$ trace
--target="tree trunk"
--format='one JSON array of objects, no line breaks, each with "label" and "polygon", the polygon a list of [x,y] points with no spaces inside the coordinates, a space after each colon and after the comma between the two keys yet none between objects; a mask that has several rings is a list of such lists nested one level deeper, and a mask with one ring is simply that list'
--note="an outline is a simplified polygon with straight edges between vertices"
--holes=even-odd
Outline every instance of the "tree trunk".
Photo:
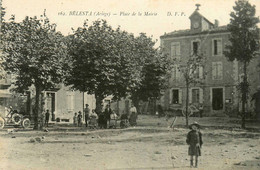
[{"label": "tree trunk", "polygon": [[243,84],[241,88],[242,90],[242,121],[241,128],[243,128],[244,130],[245,126],[245,122],[246,112],[245,108],[246,104],[247,100],[246,102],[248,87],[247,84],[247,66],[245,61],[244,64],[243,71],[244,73]]},{"label": "tree trunk", "polygon": [[120,115],[120,111],[119,102],[119,98],[117,101],[117,115]]},{"label": "tree trunk", "polygon": [[186,83],[186,105],[185,112],[186,124],[187,128],[189,125],[188,118],[189,120],[188,114],[189,100],[189,85],[190,84]]},{"label": "tree trunk", "polygon": [[95,94],[96,102],[96,110],[97,114],[100,114],[101,113],[103,108],[102,109],[102,105],[103,97],[97,94]]},{"label": "tree trunk", "polygon": [[38,130],[39,128],[39,120],[40,116],[41,104],[40,99],[41,95],[40,97],[41,93],[41,86],[39,85],[35,85],[36,91],[36,95],[35,100],[36,98],[34,109],[34,130]]}]

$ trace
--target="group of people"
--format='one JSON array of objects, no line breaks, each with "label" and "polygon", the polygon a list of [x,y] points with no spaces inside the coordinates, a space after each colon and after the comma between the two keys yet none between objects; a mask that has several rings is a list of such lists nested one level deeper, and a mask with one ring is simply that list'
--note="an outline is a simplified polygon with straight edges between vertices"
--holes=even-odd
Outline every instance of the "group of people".
[{"label": "group of people", "polygon": [[[88,123],[90,119],[90,118],[94,118],[98,119],[98,116],[94,109],[93,108],[92,113],[90,110],[88,106],[90,105],[86,104],[86,106],[84,110],[85,122],[86,127],[88,127]],[[74,115],[73,120],[74,126],[76,126],[81,127],[83,124],[83,116],[81,111],[77,112],[79,113],[75,112]]]},{"label": "group of people", "polygon": [[[84,112],[84,116],[80,110],[78,113],[75,113],[73,118],[74,126],[78,126],[79,127],[83,126],[83,115],[85,119],[85,126],[87,127],[91,126],[91,123],[93,123],[93,119],[95,120],[96,118],[99,128],[104,128],[104,129],[112,127],[116,127],[117,121],[119,118],[119,116],[111,109],[110,104],[107,104],[105,110],[100,113],[96,113],[96,111],[94,108],[91,112],[88,104],[86,104],[85,107]],[[134,126],[138,123],[136,123],[137,116],[137,112],[136,108],[132,105],[132,106],[130,109],[130,113],[129,117],[128,114],[122,114],[121,116],[121,120],[127,120],[127,123],[129,120],[130,125]]]}]

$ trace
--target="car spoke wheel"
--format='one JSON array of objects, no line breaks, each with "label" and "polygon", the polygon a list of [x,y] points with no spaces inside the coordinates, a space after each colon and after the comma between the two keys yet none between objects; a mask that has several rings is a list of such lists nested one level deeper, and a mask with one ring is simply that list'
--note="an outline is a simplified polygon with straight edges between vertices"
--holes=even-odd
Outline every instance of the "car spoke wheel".
[{"label": "car spoke wheel", "polygon": [[23,128],[29,128],[30,127],[30,123],[31,123],[29,119],[27,118],[23,120],[22,124]]},{"label": "car spoke wheel", "polygon": [[[189,105],[187,112],[188,110],[188,117],[192,115],[193,113],[191,107]],[[182,109],[182,113],[185,118],[186,116],[186,107],[185,105]]]},{"label": "car spoke wheel", "polygon": [[15,125],[20,125],[20,124],[22,120],[22,119],[21,115],[20,115],[16,113],[12,116],[12,121],[13,121]]},{"label": "car spoke wheel", "polygon": [[3,118],[0,117],[0,129],[3,129],[4,127],[5,122]]}]

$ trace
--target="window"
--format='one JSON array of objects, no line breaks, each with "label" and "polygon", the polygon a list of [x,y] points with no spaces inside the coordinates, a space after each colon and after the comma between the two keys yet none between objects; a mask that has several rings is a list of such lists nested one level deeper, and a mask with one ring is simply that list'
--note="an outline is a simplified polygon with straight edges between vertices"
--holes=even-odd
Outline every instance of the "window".
[{"label": "window", "polygon": [[174,81],[179,80],[180,76],[180,72],[179,67],[180,66],[176,65],[173,67],[172,76],[172,77]]},{"label": "window", "polygon": [[74,92],[69,91],[68,93],[67,91],[67,109],[70,113],[70,111],[74,111]]},{"label": "window", "polygon": [[181,104],[182,102],[182,90],[180,89],[171,89],[170,92],[170,104]]},{"label": "window", "polygon": [[179,60],[180,56],[180,43],[178,42],[172,42],[171,45],[171,56],[174,58],[178,58]]},{"label": "window", "polygon": [[178,104],[179,102],[179,90],[174,90],[176,89],[172,90],[172,103],[174,104]]},{"label": "window", "polygon": [[199,95],[199,89],[192,89],[192,103],[199,103],[199,98],[200,100]]},{"label": "window", "polygon": [[215,80],[221,80],[223,77],[222,69],[223,70],[222,62],[212,62],[212,79]]},{"label": "window", "polygon": [[222,55],[222,39],[213,39],[213,46],[212,44],[213,54],[214,56],[221,55]]},{"label": "window", "polygon": [[[197,70],[193,70],[195,71],[192,70],[190,70],[190,74],[196,79],[202,79],[203,77],[203,67],[201,66],[199,66],[195,69]],[[192,74],[192,71],[194,72]]]},{"label": "window", "polygon": [[193,54],[197,55],[199,53],[200,43],[199,41],[193,41],[192,44],[192,50]]},{"label": "window", "polygon": [[199,67],[197,67],[195,71],[194,69],[193,76],[196,80],[197,79],[199,78]]},{"label": "window", "polygon": [[189,89],[189,103],[203,103],[203,89],[199,87],[197,87]]}]

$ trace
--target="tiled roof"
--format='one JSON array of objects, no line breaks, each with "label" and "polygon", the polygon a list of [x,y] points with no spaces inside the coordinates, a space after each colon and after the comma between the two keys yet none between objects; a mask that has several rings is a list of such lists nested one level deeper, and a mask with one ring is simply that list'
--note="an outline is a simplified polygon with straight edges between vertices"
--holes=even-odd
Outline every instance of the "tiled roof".
[{"label": "tiled roof", "polygon": [[196,30],[187,29],[185,30],[180,30],[167,33],[161,36],[160,37],[160,38],[173,37],[187,36],[192,35],[204,34],[208,34],[222,32],[228,32],[226,24],[225,26],[222,26],[218,27],[203,31],[199,31],[199,32]]},{"label": "tiled roof", "polygon": [[192,35],[205,34],[217,33],[224,32],[228,32],[227,27],[228,26],[219,26],[221,27],[216,27],[208,30],[202,31],[193,30],[189,29],[183,30],[174,31],[169,33],[163,34],[165,35],[160,36],[160,38],[173,37],[188,36]]}]

